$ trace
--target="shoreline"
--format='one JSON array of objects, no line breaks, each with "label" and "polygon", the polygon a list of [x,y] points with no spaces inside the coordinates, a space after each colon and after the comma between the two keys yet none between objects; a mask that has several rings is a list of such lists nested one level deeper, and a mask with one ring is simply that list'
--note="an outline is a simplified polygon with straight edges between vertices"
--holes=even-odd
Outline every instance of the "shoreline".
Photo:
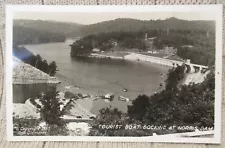
[{"label": "shoreline", "polygon": [[[182,65],[183,63],[183,61],[173,60],[165,58],[164,58],[153,56],[146,55],[138,53],[130,52],[122,56],[119,56],[109,55],[98,53],[92,53],[88,56],[87,57],[87,58],[91,58],[108,59],[117,59],[121,60],[136,61],[140,62],[142,61],[148,63],[150,62],[151,63],[167,66],[172,67],[175,65]],[[173,64],[174,63],[176,64]]]},{"label": "shoreline", "polygon": [[[157,57],[147,55],[143,55],[138,53],[126,53],[126,55],[122,56],[116,56],[100,54],[94,53],[87,57],[88,58],[102,58],[120,60],[125,60],[134,62],[138,62],[146,64],[151,63],[158,65],[162,65],[167,67],[167,66],[171,68],[177,65],[180,65],[187,64],[193,68],[191,69],[193,70],[194,69],[193,67],[196,66],[203,66],[200,68],[207,68],[207,66],[200,65],[189,63],[187,63],[183,61],[176,61],[174,60]],[[97,88],[91,89],[93,88],[87,88],[91,86],[84,86],[82,87],[78,85],[78,89],[69,89],[73,91],[71,92],[77,93],[93,95],[97,95],[101,94],[101,96],[105,95],[111,92],[106,92]],[[205,76],[204,74],[199,74],[199,72],[192,72],[194,71],[185,74],[186,76],[182,83],[183,84],[187,85],[187,84],[192,82],[197,79],[201,79],[200,78],[202,79],[196,82],[199,83],[204,80]],[[59,73],[57,73],[57,76],[61,82],[65,85],[64,87],[73,85],[73,87],[77,88],[77,86],[73,84],[65,77]],[[178,62],[174,64],[173,62]],[[136,97],[138,96],[134,96],[132,97]],[[62,89],[65,90],[65,88]],[[98,90],[93,90],[96,89]]]},{"label": "shoreline", "polygon": [[[121,89],[119,93],[118,92],[114,92],[103,88],[93,88],[90,86],[83,86],[79,84],[75,84],[64,76],[59,73],[56,73],[56,78],[60,80],[61,82],[57,87],[58,91],[69,91],[72,93],[80,94],[85,95],[89,95],[90,97],[83,99],[79,99],[80,101],[79,103],[86,108],[92,113],[96,115],[99,114],[99,110],[103,108],[111,107],[116,108],[125,113],[127,112],[127,106],[132,104],[132,101],[137,98],[139,94],[145,94],[149,96],[153,95],[155,91],[160,92],[160,91],[165,88],[157,88],[154,91],[146,93],[138,93],[138,95],[136,95],[136,91],[132,92],[134,91],[128,89],[129,92],[125,92]],[[110,93],[114,95],[114,97],[112,101],[108,101],[107,99],[96,99],[107,94],[111,94]],[[128,100],[119,100],[120,96],[125,97],[123,98],[128,98]],[[165,79],[165,78],[166,77],[162,78]]]},{"label": "shoreline", "polygon": [[99,54],[93,53],[89,56],[87,57],[92,58],[102,58],[115,59],[119,59],[123,60],[124,58],[124,56],[115,56],[109,55]]},{"label": "shoreline", "polygon": [[177,65],[187,64],[188,65],[192,67],[200,67],[206,69],[208,68],[208,66],[196,64],[185,61],[179,60],[174,60],[166,58],[159,57],[150,55],[147,55],[139,53],[131,52],[126,52],[128,53],[123,53],[123,55],[118,56],[102,54],[100,53],[90,53],[92,54],[86,57],[91,58],[97,58],[114,59],[126,60],[133,61],[139,61],[148,62],[152,63],[166,66],[173,67]]}]

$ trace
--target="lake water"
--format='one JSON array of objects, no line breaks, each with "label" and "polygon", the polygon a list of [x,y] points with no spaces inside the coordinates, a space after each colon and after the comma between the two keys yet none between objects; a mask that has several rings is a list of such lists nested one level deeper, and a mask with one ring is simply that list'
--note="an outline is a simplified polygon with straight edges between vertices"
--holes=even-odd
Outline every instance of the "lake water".
[{"label": "lake water", "polygon": [[[72,59],[70,56],[70,48],[69,44],[65,43],[49,43],[47,44],[25,45],[26,48],[35,54],[39,54],[45,59],[49,62],[52,61],[56,61],[59,71],[58,73],[66,78],[73,85],[74,85],[100,93],[114,93],[117,97],[121,95],[122,96],[130,98],[132,100],[136,98],[140,94],[145,94],[150,95],[161,90],[159,86],[160,83],[164,83],[165,77],[164,78],[159,74],[163,73],[166,77],[169,67],[150,63],[144,63],[136,61],[129,61],[109,59]],[[120,110],[126,111],[126,103],[119,101],[114,101],[107,105],[116,107],[120,106]],[[107,106],[106,102],[98,100],[94,102],[93,108],[94,112],[103,106]],[[127,89],[128,91],[124,93],[123,89]]]}]

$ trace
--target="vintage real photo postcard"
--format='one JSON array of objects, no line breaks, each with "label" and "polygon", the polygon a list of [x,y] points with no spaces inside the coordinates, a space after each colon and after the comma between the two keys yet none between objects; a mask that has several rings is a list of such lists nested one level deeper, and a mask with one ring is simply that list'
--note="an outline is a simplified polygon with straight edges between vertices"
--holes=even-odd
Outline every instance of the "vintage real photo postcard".
[{"label": "vintage real photo postcard", "polygon": [[145,6],[70,6],[6,5],[6,69],[7,133],[9,141],[104,141],[145,142],[212,143],[220,144],[221,128],[222,46],[222,5],[203,5]]}]

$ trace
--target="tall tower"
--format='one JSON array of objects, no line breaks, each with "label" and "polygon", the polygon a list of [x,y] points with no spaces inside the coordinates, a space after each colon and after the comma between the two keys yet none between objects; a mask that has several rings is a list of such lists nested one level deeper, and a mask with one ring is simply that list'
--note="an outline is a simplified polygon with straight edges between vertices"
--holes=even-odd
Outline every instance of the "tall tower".
[{"label": "tall tower", "polygon": [[169,28],[167,28],[167,37],[169,34]]},{"label": "tall tower", "polygon": [[147,41],[148,37],[147,33],[145,33],[145,41]]}]

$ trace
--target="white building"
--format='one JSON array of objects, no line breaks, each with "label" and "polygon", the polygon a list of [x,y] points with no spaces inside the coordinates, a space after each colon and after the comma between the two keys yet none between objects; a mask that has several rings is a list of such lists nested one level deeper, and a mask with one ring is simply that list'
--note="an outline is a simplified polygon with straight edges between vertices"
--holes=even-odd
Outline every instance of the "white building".
[{"label": "white building", "polygon": [[99,52],[100,52],[100,49],[96,48],[93,48],[92,52],[96,52],[94,53]]},{"label": "white building", "polygon": [[112,94],[107,94],[103,97],[106,99],[110,99],[114,98],[114,95]]}]

